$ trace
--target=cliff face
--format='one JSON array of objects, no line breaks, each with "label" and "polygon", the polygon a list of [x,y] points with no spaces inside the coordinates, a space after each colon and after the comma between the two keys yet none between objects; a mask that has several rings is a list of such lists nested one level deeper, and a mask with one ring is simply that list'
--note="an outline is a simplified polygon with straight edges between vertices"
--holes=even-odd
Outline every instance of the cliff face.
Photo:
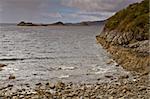
[{"label": "cliff face", "polygon": [[101,34],[96,37],[98,42],[111,53],[114,59],[121,65],[125,68],[129,70],[133,70],[139,72],[149,72],[150,70],[149,63],[150,59],[149,52],[150,54],[149,47],[149,26],[150,28],[149,21],[149,13],[150,15],[149,8],[149,0],[145,0],[140,3],[136,3],[128,6],[127,8],[122,10],[118,12],[113,16],[108,19],[103,30]]}]

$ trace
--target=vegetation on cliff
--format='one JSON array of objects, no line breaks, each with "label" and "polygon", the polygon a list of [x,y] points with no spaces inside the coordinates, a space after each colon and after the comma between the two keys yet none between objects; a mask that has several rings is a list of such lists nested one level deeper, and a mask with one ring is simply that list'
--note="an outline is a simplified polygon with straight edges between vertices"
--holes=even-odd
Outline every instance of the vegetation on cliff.
[{"label": "vegetation on cliff", "polygon": [[135,3],[130,5],[126,8],[118,12],[113,16],[108,19],[104,30],[105,30],[109,31],[116,30],[119,32],[133,32],[134,35],[136,40],[142,40],[149,39],[149,26],[150,28],[149,21],[149,0],[144,0],[140,3]]}]

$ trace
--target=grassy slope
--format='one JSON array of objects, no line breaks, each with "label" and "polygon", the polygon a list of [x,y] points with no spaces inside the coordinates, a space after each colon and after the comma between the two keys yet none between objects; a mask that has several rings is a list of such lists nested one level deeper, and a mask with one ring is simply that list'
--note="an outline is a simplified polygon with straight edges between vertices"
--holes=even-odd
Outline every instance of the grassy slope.
[{"label": "grassy slope", "polygon": [[106,24],[104,29],[108,31],[115,30],[119,31],[120,32],[133,32],[134,34],[135,39],[139,41],[149,39],[149,26],[150,28],[149,21],[149,13],[150,15],[149,8],[149,0],[145,0],[140,3],[136,3],[132,4],[126,8],[118,12],[113,16],[109,18]]}]

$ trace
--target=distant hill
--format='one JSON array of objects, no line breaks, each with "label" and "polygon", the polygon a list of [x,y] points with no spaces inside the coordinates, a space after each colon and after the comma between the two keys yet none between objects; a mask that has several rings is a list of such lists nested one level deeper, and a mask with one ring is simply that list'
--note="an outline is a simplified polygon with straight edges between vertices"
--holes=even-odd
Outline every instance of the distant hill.
[{"label": "distant hill", "polygon": [[101,21],[85,21],[77,23],[67,23],[64,25],[74,25],[79,26],[82,25],[80,26],[84,25],[82,26],[95,25],[100,25],[105,23],[105,20]]},{"label": "distant hill", "polygon": [[47,24],[36,24],[31,22],[27,22],[22,21],[16,25],[19,26],[47,26]]},{"label": "distant hill", "polygon": [[100,25],[105,23],[105,20],[101,21],[87,21],[76,23],[65,23],[61,22],[61,21],[50,24],[37,24],[30,22],[26,22],[22,21],[16,25],[19,26],[83,26],[96,25]]},{"label": "distant hill", "polygon": [[47,25],[66,25],[62,22],[60,21],[55,23],[49,24]]}]

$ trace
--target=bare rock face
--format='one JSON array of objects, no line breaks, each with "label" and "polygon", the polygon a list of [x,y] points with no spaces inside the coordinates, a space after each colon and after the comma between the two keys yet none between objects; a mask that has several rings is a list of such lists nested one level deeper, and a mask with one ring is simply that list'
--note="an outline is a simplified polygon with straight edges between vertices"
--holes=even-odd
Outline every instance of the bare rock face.
[{"label": "bare rock face", "polygon": [[103,33],[96,37],[98,42],[111,53],[114,58],[119,65],[122,65],[125,69],[133,71],[142,72],[150,72],[150,65],[149,63],[150,59],[150,55],[149,57],[150,51],[149,40],[146,40],[138,41],[133,38],[135,38],[133,34],[134,33],[126,32],[122,32],[124,33],[117,32],[113,30],[114,31],[103,31]]}]

